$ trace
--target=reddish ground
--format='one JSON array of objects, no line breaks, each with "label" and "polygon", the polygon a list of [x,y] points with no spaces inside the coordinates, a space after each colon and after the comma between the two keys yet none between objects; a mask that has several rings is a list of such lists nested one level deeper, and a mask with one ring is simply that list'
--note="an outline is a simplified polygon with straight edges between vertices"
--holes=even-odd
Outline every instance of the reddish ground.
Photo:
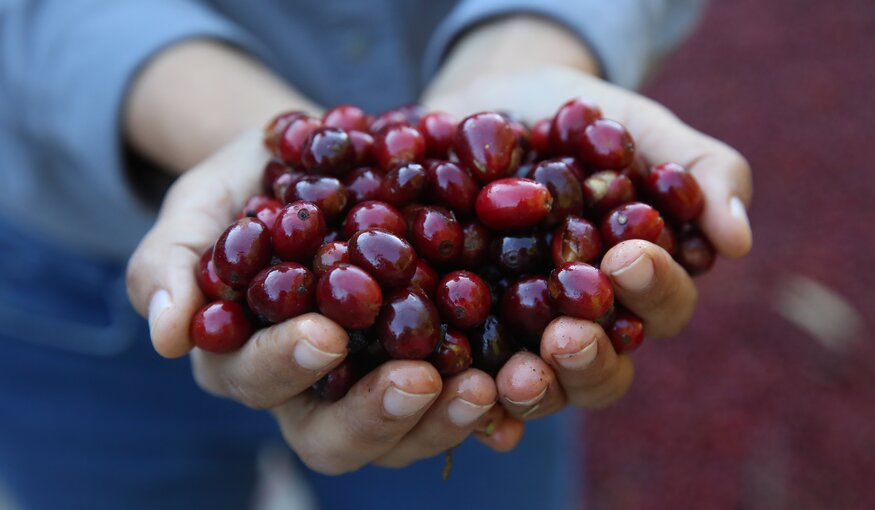
[{"label": "reddish ground", "polygon": [[[646,91],[692,125],[737,147],[750,161],[755,173],[756,198],[751,214],[755,230],[755,251],[743,261],[720,261],[712,273],[700,279],[701,303],[694,321],[679,339],[648,342],[637,354],[637,380],[629,395],[613,409],[589,414],[587,425],[588,480],[595,509],[875,509],[875,347],[870,336],[875,308],[875,168],[875,4],[870,0],[733,0],[714,3],[694,37],[667,64]],[[800,327],[780,313],[779,296],[801,276],[832,290],[857,311],[858,327],[807,291],[800,291],[801,314],[818,324],[835,323],[825,334]]]}]

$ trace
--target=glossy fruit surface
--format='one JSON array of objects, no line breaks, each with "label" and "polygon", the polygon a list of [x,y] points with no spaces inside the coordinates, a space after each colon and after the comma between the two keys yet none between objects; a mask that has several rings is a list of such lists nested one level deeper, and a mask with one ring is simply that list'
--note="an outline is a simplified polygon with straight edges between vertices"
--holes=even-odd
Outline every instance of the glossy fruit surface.
[{"label": "glossy fruit surface", "polygon": [[566,155],[576,155],[578,141],[587,126],[602,117],[601,109],[594,103],[583,98],[575,98],[563,104],[558,110],[552,121],[550,135],[551,148],[556,153]]},{"label": "glossy fruit surface", "polygon": [[491,308],[491,302],[490,289],[484,280],[477,275],[468,271],[454,271],[447,274],[437,285],[436,303],[442,318],[452,326],[461,329],[469,329],[480,325],[485,319]]},{"label": "glossy fruit surface", "polygon": [[313,203],[318,206],[325,216],[326,222],[330,222],[339,217],[344,211],[349,201],[349,195],[346,189],[337,178],[325,176],[309,175],[299,179],[289,187],[286,193],[286,202],[291,203],[299,200]]},{"label": "glossy fruit surface", "polygon": [[190,325],[189,333],[194,343],[198,348],[215,353],[225,353],[237,350],[245,344],[251,335],[253,330],[251,322],[243,305],[236,301],[221,300],[210,303],[205,306],[195,314]]},{"label": "glossy fruit surface", "polygon": [[252,217],[258,219],[268,227],[272,227],[276,217],[283,206],[282,202],[266,195],[255,195],[249,199],[240,212],[237,218],[248,217]]},{"label": "glossy fruit surface", "polygon": [[677,245],[677,251],[675,257],[679,264],[686,269],[689,274],[694,276],[705,273],[713,267],[716,259],[716,250],[709,240],[698,230],[691,227],[687,227],[678,234]]},{"label": "glossy fruit surface", "polygon": [[383,173],[371,167],[362,167],[353,171],[345,177],[343,182],[348,192],[353,203],[361,202],[380,199],[383,180]]},{"label": "glossy fruit surface", "polygon": [[472,354],[471,345],[466,335],[460,331],[449,328],[444,328],[441,340],[435,352],[430,356],[429,360],[435,367],[442,377],[449,377],[460,373],[469,368],[472,362]]},{"label": "glossy fruit surface", "polygon": [[319,279],[316,291],[316,297],[319,309],[322,314],[349,330],[370,328],[374,323],[379,313],[382,302],[382,292],[380,286],[374,278],[363,270],[353,265],[342,263],[331,268]]},{"label": "glossy fruit surface", "polygon": [[306,115],[299,115],[290,121],[280,136],[276,143],[276,155],[286,163],[295,167],[300,167],[302,163],[301,159],[304,147],[311,134],[322,126],[321,121]]},{"label": "glossy fruit surface", "polygon": [[378,319],[376,329],[381,345],[393,359],[424,359],[431,355],[440,340],[440,325],[438,312],[435,306],[420,290],[407,288],[397,291],[388,298]]},{"label": "glossy fruit surface", "polygon": [[262,320],[272,323],[278,323],[313,310],[316,279],[311,271],[304,266],[294,262],[282,262],[273,266],[263,269],[251,282],[247,290],[247,303],[250,309]]},{"label": "glossy fruit surface", "polygon": [[610,212],[602,221],[600,232],[607,248],[626,240],[635,239],[642,239],[653,243],[657,242],[664,226],[664,221],[655,208],[640,202],[634,202],[620,206]]},{"label": "glossy fruit surface", "polygon": [[271,231],[271,236],[273,243],[274,254],[282,260],[304,263],[310,261],[320,245],[327,232],[325,218],[321,210],[315,205],[309,202],[297,201],[286,206],[281,210]]},{"label": "glossy fruit surface", "polygon": [[569,216],[554,230],[551,247],[551,256],[553,265],[557,267],[566,262],[581,262],[592,263],[601,255],[602,247],[601,237],[598,228],[589,221],[578,216]]},{"label": "glossy fruit surface", "polygon": [[618,309],[612,322],[606,331],[617,354],[627,354],[632,352],[638,348],[644,340],[644,325],[642,320],[634,314],[624,309]]},{"label": "glossy fruit surface", "polygon": [[582,182],[582,187],[586,206],[593,216],[600,218],[606,213],[624,204],[636,201],[637,197],[635,188],[631,180],[626,176],[610,170],[593,173]]},{"label": "glossy fruit surface", "polygon": [[553,199],[546,186],[530,179],[512,177],[494,181],[484,186],[477,197],[475,205],[477,216],[482,223],[488,227],[497,230],[518,230],[534,226],[546,219],[552,209]]},{"label": "glossy fruit surface", "polygon": [[529,178],[544,185],[548,190],[552,198],[552,204],[550,212],[545,221],[546,226],[552,226],[558,224],[566,217],[570,215],[575,215],[579,216],[583,214],[584,199],[581,185],[567,162],[560,160],[547,160],[538,164],[531,170]]},{"label": "glossy fruit surface", "polygon": [[677,252],[677,237],[673,229],[669,224],[665,223],[661,232],[655,243],[668,253],[674,257]]},{"label": "glossy fruit surface", "polygon": [[632,163],[635,153],[635,145],[632,137],[623,125],[618,122],[608,119],[599,119],[588,125],[584,130],[578,141],[580,158],[595,168],[621,170]]},{"label": "glossy fruit surface", "polygon": [[245,289],[251,279],[260,271],[269,264],[271,257],[271,237],[268,228],[259,220],[252,218],[244,218],[238,220],[226,229],[216,242],[213,252],[213,262],[216,275],[234,289]]},{"label": "glossy fruit surface", "polygon": [[678,223],[685,223],[690,222],[698,218],[704,207],[704,197],[701,189],[695,178],[680,165],[673,163],[665,163],[652,168],[644,181],[645,194],[661,213],[671,220]]},{"label": "glossy fruit surface", "polygon": [[564,315],[589,320],[595,320],[607,313],[613,305],[614,294],[610,279],[598,269],[588,264],[580,262],[568,262],[554,269],[548,280],[548,289],[550,297],[557,311]]},{"label": "glossy fruit surface", "polygon": [[314,256],[311,267],[315,276],[319,278],[335,265],[349,262],[348,249],[348,243],[341,241],[329,241],[322,244]]},{"label": "glossy fruit surface", "polygon": [[353,148],[354,158],[354,163],[357,167],[376,164],[375,145],[375,138],[369,133],[361,131],[349,131],[348,134]]},{"label": "glossy fruit surface", "polygon": [[323,125],[328,127],[341,129],[347,131],[357,130],[360,131],[367,131],[369,127],[370,121],[367,114],[360,108],[356,106],[347,104],[342,104],[332,108],[325,113],[322,120]]},{"label": "glossy fruit surface", "polygon": [[546,118],[538,121],[532,126],[530,140],[531,150],[535,152],[541,157],[545,157],[551,155],[550,134],[552,119]]},{"label": "glossy fruit surface", "polygon": [[468,169],[476,180],[482,184],[507,176],[514,172],[519,164],[521,157],[514,132],[505,119],[499,114],[487,112],[472,115],[466,118],[459,124],[454,145],[454,149],[462,166]]},{"label": "glossy fruit surface", "polygon": [[519,235],[506,235],[497,237],[493,239],[490,250],[490,261],[494,264],[506,275],[515,276],[541,271],[548,258],[544,241],[540,235],[534,234],[523,234]]},{"label": "glossy fruit surface", "polygon": [[476,269],[483,265],[488,259],[491,240],[491,232],[483,225],[474,219],[466,222],[462,223],[463,243],[462,249],[457,259],[458,266],[467,269]]},{"label": "glossy fruit surface", "polygon": [[355,153],[349,135],[341,129],[323,126],[313,131],[304,145],[301,157],[302,164],[310,173],[341,177],[347,173],[355,163]]},{"label": "glossy fruit surface", "polygon": [[506,326],[493,315],[489,315],[483,324],[469,335],[469,340],[472,348],[473,366],[480,369],[494,377],[517,350],[517,346]]},{"label": "glossy fruit surface", "polygon": [[273,183],[282,174],[290,172],[292,170],[276,157],[269,159],[262,173],[262,191],[267,194],[273,194]]},{"label": "glossy fruit surface", "polygon": [[420,198],[427,186],[427,177],[426,172],[423,166],[417,163],[409,163],[397,166],[391,169],[383,178],[382,189],[380,195],[381,199],[397,207],[401,207],[417,200]]},{"label": "glossy fruit surface", "polygon": [[286,205],[286,198],[289,188],[299,179],[307,175],[296,171],[281,173],[272,183],[272,193],[275,199],[281,202]]},{"label": "glossy fruit surface", "polygon": [[265,147],[273,153],[277,150],[278,141],[288,125],[295,119],[306,114],[299,111],[287,111],[279,114],[272,118],[265,126],[263,130],[263,138]]},{"label": "glossy fruit surface", "polygon": [[405,219],[397,209],[387,203],[379,201],[366,201],[355,205],[347,214],[342,225],[342,236],[347,239],[359,231],[371,228],[381,228],[387,230],[400,237],[406,236],[407,226]]},{"label": "glossy fruit surface", "polygon": [[348,392],[362,377],[366,372],[360,359],[355,356],[348,356],[341,363],[313,385],[313,391],[321,398],[328,401],[337,401],[344,397]]},{"label": "glossy fruit surface", "polygon": [[376,133],[393,124],[405,124],[411,126],[416,126],[421,118],[426,112],[425,108],[420,104],[410,103],[384,112],[378,115],[372,122],[369,129],[372,133]]},{"label": "glossy fruit surface", "polygon": [[208,299],[212,301],[219,300],[241,300],[244,296],[243,290],[236,290],[221,280],[216,274],[212,258],[213,252],[213,247],[209,247],[202,255],[199,261],[195,274],[197,283],[200,289]]},{"label": "glossy fruit surface", "polygon": [[541,337],[545,328],[558,314],[554,309],[550,300],[546,278],[542,276],[530,276],[522,279],[514,283],[504,291],[500,304],[500,315],[502,322],[508,326],[518,339],[534,352],[538,353]]},{"label": "glossy fruit surface", "polygon": [[411,226],[410,239],[418,254],[430,262],[439,265],[453,263],[458,257],[463,247],[464,238],[461,226],[452,215],[446,209],[435,207],[426,207],[419,211]]},{"label": "glossy fruit surface", "polygon": [[425,141],[427,157],[443,159],[447,158],[454,142],[459,119],[449,113],[438,111],[433,111],[422,116],[417,125],[418,130],[422,133]]},{"label": "glossy fruit surface", "polygon": [[458,165],[448,161],[432,160],[425,165],[426,172],[428,180],[429,196],[432,202],[450,210],[461,217],[470,215],[473,211],[476,198],[480,189],[478,184],[469,173]]},{"label": "glossy fruit surface", "polygon": [[425,155],[425,139],[416,129],[408,125],[396,124],[385,127],[375,134],[374,153],[379,164],[383,169],[420,161]]},{"label": "glossy fruit surface", "polygon": [[402,287],[408,284],[416,269],[417,256],[412,246],[405,240],[386,230],[380,229],[368,229],[357,233],[351,237],[348,243],[350,262],[366,271],[377,279],[383,285],[390,287]]}]

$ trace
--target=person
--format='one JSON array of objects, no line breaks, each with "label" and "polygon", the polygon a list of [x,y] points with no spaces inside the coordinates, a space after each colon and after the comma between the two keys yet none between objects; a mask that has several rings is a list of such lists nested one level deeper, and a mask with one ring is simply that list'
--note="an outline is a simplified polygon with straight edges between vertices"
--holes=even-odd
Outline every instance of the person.
[{"label": "person", "polygon": [[[751,234],[745,211],[752,194],[749,168],[737,151],[687,126],[661,106],[628,90],[637,87],[693,26],[703,1],[479,0],[416,2],[168,0],[11,1],[0,5],[0,243],[0,324],[0,478],[22,508],[244,508],[252,502],[257,451],[278,432],[304,466],[303,474],[323,508],[448,507],[568,508],[580,502],[579,426],[566,408],[600,408],[617,400],[631,384],[634,369],[628,356],[617,356],[600,327],[590,322],[561,317],[545,332],[540,353],[517,353],[494,380],[473,369],[443,382],[425,362],[393,361],[376,370],[337,403],[315,401],[306,390],[345,356],[346,334],[330,320],[313,313],[261,330],[237,353],[217,355],[193,349],[186,326],[203,301],[192,270],[202,249],[214,241],[255,186],[267,157],[257,130],[276,112],[295,109],[315,114],[337,103],[354,103],[376,112],[413,100],[460,116],[484,109],[514,110],[530,122],[549,115],[566,99],[583,95],[602,105],[605,115],[625,123],[648,161],[675,161],[687,166],[701,184],[707,203],[699,224],[724,257],[743,257],[751,247]],[[697,301],[694,283],[666,252],[647,242],[631,241],[611,249],[601,265],[616,287],[617,299],[644,319],[650,337],[673,336],[688,322]],[[440,480],[441,452],[458,444],[454,471],[448,483]]]}]

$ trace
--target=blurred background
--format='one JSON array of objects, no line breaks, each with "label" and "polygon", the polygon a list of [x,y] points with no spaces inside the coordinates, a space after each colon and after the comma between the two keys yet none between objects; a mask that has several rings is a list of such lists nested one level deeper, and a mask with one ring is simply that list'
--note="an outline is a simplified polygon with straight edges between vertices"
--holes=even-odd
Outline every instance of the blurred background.
[{"label": "blurred background", "polygon": [[666,63],[645,91],[693,126],[738,148],[754,168],[755,197],[751,215],[755,237],[753,254],[741,261],[719,261],[714,270],[700,279],[700,306],[691,325],[680,338],[646,343],[636,354],[637,380],[630,393],[615,408],[590,414],[586,424],[587,476],[595,509],[875,509],[875,346],[871,338],[875,300],[875,172],[872,167],[875,127],[875,3],[870,0],[714,0],[695,35]]}]

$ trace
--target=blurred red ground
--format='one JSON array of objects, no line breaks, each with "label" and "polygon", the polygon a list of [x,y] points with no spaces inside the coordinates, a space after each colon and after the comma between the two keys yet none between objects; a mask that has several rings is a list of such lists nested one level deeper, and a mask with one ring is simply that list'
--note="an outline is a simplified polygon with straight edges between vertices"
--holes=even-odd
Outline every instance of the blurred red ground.
[{"label": "blurred red ground", "polygon": [[[720,261],[712,273],[700,279],[701,299],[696,318],[680,338],[646,343],[636,354],[637,368],[635,387],[615,408],[590,414],[586,425],[587,475],[594,509],[875,509],[875,347],[870,336],[875,308],[875,7],[873,0],[715,0],[695,35],[664,67],[646,91],[692,125],[736,147],[748,158],[755,172],[755,199],[751,214],[755,233],[754,252],[742,261]],[[851,308],[835,308],[817,289],[837,293]],[[800,326],[810,320],[821,329]]]}]

